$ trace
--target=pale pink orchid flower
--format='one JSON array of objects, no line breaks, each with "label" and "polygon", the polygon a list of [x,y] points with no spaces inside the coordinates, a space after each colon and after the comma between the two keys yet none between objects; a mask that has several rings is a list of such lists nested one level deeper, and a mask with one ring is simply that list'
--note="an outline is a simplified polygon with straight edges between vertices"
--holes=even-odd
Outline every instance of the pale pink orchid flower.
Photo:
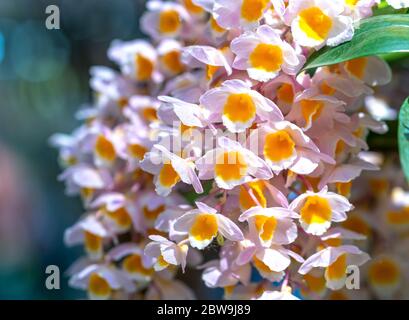
[{"label": "pale pink orchid flower", "polygon": [[57,133],[52,135],[49,139],[49,144],[53,147],[58,149],[59,153],[59,162],[63,168],[70,167],[82,158],[81,142],[88,133],[87,127],[82,126],[77,129],[70,135]]},{"label": "pale pink orchid flower", "polygon": [[[132,96],[136,94],[136,89],[128,80],[126,76],[110,68],[101,66],[95,66],[90,68],[90,86],[97,95],[97,102],[98,107],[97,114],[104,114],[101,109],[113,109],[109,111],[120,116],[120,111],[123,106],[126,105],[128,99]],[[83,117],[87,114],[80,111],[80,118],[84,120],[89,117]],[[107,108],[111,103],[113,104],[112,108]],[[115,108],[117,112],[114,112]]]},{"label": "pale pink orchid flower", "polygon": [[222,83],[221,87],[215,88],[208,91],[200,98],[200,103],[211,112],[209,119],[210,122],[222,122],[230,132],[242,132],[251,126],[256,119],[275,121],[283,120],[283,116],[280,110],[275,103],[261,95],[260,93],[251,89],[251,84],[241,80],[228,80]]},{"label": "pale pink orchid flower", "polygon": [[161,72],[168,77],[173,77],[176,75],[180,74],[185,71],[186,67],[182,60],[182,48],[183,48],[181,43],[173,39],[163,39],[157,48],[158,60]]},{"label": "pale pink orchid flower", "polygon": [[107,192],[100,195],[94,200],[90,203],[90,208],[96,210],[102,208],[104,208],[110,211],[114,211],[119,209],[122,207],[126,206],[127,199],[125,195],[119,192]]},{"label": "pale pink orchid flower", "polygon": [[144,250],[144,254],[153,260],[153,266],[155,271],[160,271],[166,268],[170,265],[181,265],[183,273],[185,270],[186,264],[186,260],[189,248],[187,244],[178,244],[158,235],[152,235],[148,238],[153,241],[147,244]]},{"label": "pale pink orchid flower", "polygon": [[158,59],[156,49],[147,41],[143,40],[137,40],[126,42],[118,40],[112,41],[112,43],[108,51],[108,57],[113,61],[120,66],[122,73],[126,76],[137,81],[142,82],[152,81],[159,82],[164,78],[157,69]]},{"label": "pale pink orchid flower", "polygon": [[212,288],[224,288],[237,285],[239,282],[247,284],[249,281],[251,270],[251,265],[249,264],[238,266],[237,265],[233,268],[225,263],[222,258],[221,260],[214,260],[210,261],[202,266],[205,270],[203,271],[202,278],[207,287]]},{"label": "pale pink orchid flower", "polygon": [[339,1],[313,0],[306,0],[302,1],[296,0],[290,0],[284,14],[284,20],[291,28],[292,34],[295,41],[298,45],[318,49],[325,45],[332,46],[336,46],[351,39],[354,33],[353,18],[343,14],[345,8],[343,3]]},{"label": "pale pink orchid flower", "polygon": [[256,28],[263,17],[270,7],[271,3],[270,0],[215,0],[212,10],[213,16],[218,24],[225,29],[237,29],[235,28],[251,29]]},{"label": "pale pink orchid flower", "polygon": [[100,132],[96,133],[93,137],[93,148],[94,162],[95,166],[100,167],[106,167],[108,168],[114,165],[118,157],[120,149],[123,149],[124,144],[122,138],[122,133],[118,127],[116,130],[111,130],[107,128],[101,128]]},{"label": "pale pink orchid flower", "polygon": [[141,17],[140,24],[141,30],[154,39],[159,40],[166,38],[176,38],[182,35],[186,26],[186,24],[190,22],[191,18],[185,7],[177,3],[164,1],[150,0],[146,4],[148,11]]},{"label": "pale pink orchid flower", "polygon": [[325,241],[332,240],[336,239],[340,241],[340,242],[344,240],[365,240],[367,237],[364,235],[351,230],[346,229],[341,227],[333,227],[328,230],[322,235],[320,236],[321,240]]},{"label": "pale pink orchid flower", "polygon": [[95,192],[104,189],[109,188],[112,184],[112,178],[109,172],[105,168],[97,169],[91,166],[83,164],[78,164],[70,167],[63,171],[63,173],[59,175],[58,180],[66,182],[66,191],[68,195],[75,195],[80,193],[87,204],[94,198]]},{"label": "pale pink orchid flower", "polygon": [[[313,132],[307,131],[308,135],[315,141],[318,147],[323,153],[327,154],[339,162],[343,162],[350,153],[356,153],[362,150],[367,150],[368,146],[365,140],[368,130],[366,125],[363,121],[361,126],[361,122],[355,114],[351,118],[349,123],[343,123],[335,122],[332,128],[326,131],[324,136],[319,134],[319,130],[313,130]],[[374,126],[374,131],[382,131],[385,127],[379,123]]]},{"label": "pale pink orchid flower", "polygon": [[131,121],[131,124],[138,127],[140,134],[148,136],[148,128],[142,130],[143,124],[150,124],[156,122],[158,119],[157,114],[160,103],[156,97],[153,97],[141,95],[134,95],[129,99],[127,107],[123,111],[124,116]]},{"label": "pale pink orchid flower", "polygon": [[145,191],[138,191],[137,196],[133,196],[131,201],[127,207],[132,219],[135,230],[143,234],[154,234],[160,231],[168,232],[168,230],[162,230],[167,228],[162,224],[162,229],[157,229],[158,218],[169,209],[184,203],[184,199],[179,194],[172,194],[166,197],[160,196],[154,190],[150,189]]},{"label": "pale pink orchid flower", "polygon": [[130,279],[143,283],[147,283],[151,280],[154,275],[153,262],[149,257],[144,255],[143,248],[135,243],[130,242],[126,242],[120,244],[116,246],[107,253],[106,258],[112,261],[121,261],[121,271]]},{"label": "pale pink orchid flower", "polygon": [[206,69],[208,79],[210,80],[215,71],[219,68],[218,67],[224,68],[227,75],[231,75],[232,73],[231,62],[232,64],[232,54],[229,49],[230,48],[219,49],[209,46],[194,45],[183,48],[182,61],[187,65],[192,68],[199,67]]},{"label": "pale pink orchid flower", "polygon": [[322,189],[326,185],[332,183],[349,183],[356,178],[360,176],[363,170],[374,171],[379,170],[379,167],[358,157],[354,157],[345,163],[340,163],[336,165],[327,165],[318,185],[318,189]]},{"label": "pale pink orchid flower", "polygon": [[65,270],[64,275],[68,276],[66,277],[71,277],[80,272],[87,267],[93,264],[95,264],[95,261],[91,259],[87,256],[82,256],[76,260]]},{"label": "pale pink orchid flower", "polygon": [[165,232],[169,234],[169,239],[176,242],[179,242],[185,239],[185,232],[179,232],[174,229],[174,225],[178,218],[188,211],[192,210],[192,206],[185,204],[176,206],[167,206],[158,216],[155,221],[155,229]]},{"label": "pale pink orchid flower", "polygon": [[163,145],[155,144],[151,151],[145,154],[145,156],[141,163],[141,168],[146,171],[154,175],[154,185],[155,183],[157,193],[162,196],[168,196],[172,189],[180,180],[187,184],[191,184],[197,193],[202,193],[203,189],[199,180],[195,172],[195,166],[193,162],[182,158],[175,154],[167,150]]},{"label": "pale pink orchid flower", "polygon": [[[402,289],[408,275],[407,268],[407,264],[402,260],[402,256],[396,253],[384,252],[374,257],[369,261],[367,266],[368,282],[375,295],[380,299],[393,299],[398,291]],[[386,278],[385,270],[389,271]]]},{"label": "pale pink orchid flower", "polygon": [[[192,206],[188,204],[178,204],[180,205],[167,206],[164,211],[161,212],[157,217],[155,221],[155,227],[158,230],[168,233],[170,232],[175,221],[185,213],[190,210],[192,210]],[[171,238],[171,240],[173,240],[174,241],[175,240]]]},{"label": "pale pink orchid flower", "polygon": [[103,255],[103,249],[104,241],[112,236],[111,232],[107,228],[102,222],[93,215],[89,215],[84,218],[66,230],[64,234],[64,243],[68,246],[72,246],[82,244],[84,245],[85,250],[90,258],[91,259],[96,260],[100,259]]},{"label": "pale pink orchid flower", "polygon": [[332,247],[328,247],[310,256],[301,266],[298,272],[304,275],[314,268],[325,268],[325,272],[326,286],[333,290],[341,289],[345,284],[347,272],[347,267],[351,265],[360,266],[369,260],[369,255],[354,246],[348,245],[341,245],[343,246]]},{"label": "pale pink orchid flower", "polygon": [[240,252],[240,244],[228,241],[223,246],[220,253],[220,258],[217,260],[212,260],[199,267],[199,269],[204,269],[202,276],[203,280],[208,287],[213,288],[219,287],[224,288],[234,286],[240,283],[248,285],[250,281],[251,271],[251,264],[237,265],[236,260]]},{"label": "pale pink orchid flower", "polygon": [[126,170],[128,172],[132,172],[139,168],[140,168],[140,162],[144,157],[144,155],[153,147],[153,142],[145,134],[146,132],[139,126],[128,125],[124,129],[124,136],[123,138],[124,142],[121,146],[118,151],[118,156],[123,160],[127,161]]},{"label": "pale pink orchid flower", "polygon": [[380,0],[362,0],[352,1],[344,0],[345,4],[345,13],[350,16],[355,20],[353,21],[358,21],[362,19],[367,17],[372,16],[373,12],[372,9],[374,5],[378,4]]},{"label": "pale pink orchid flower", "polygon": [[197,104],[199,101],[201,95],[205,93],[208,88],[208,82],[206,78],[204,70],[193,70],[195,71],[186,72],[182,74],[172,78],[167,81],[162,91],[161,90],[161,95],[165,95],[173,97],[184,101],[188,103]]},{"label": "pale pink orchid flower", "polygon": [[264,160],[263,160],[237,142],[221,136],[218,140],[218,147],[207,152],[203,157],[195,161],[199,172],[199,178],[202,180],[207,180],[214,179],[219,187],[228,190],[232,189],[236,186],[243,184],[252,180],[255,178],[266,180],[270,179],[273,175],[270,169]]},{"label": "pale pink orchid flower", "polygon": [[285,270],[290,266],[291,261],[291,257],[301,263],[305,260],[299,255],[294,252],[279,245],[272,245],[268,248],[258,245],[246,238],[241,244],[243,248],[236,262],[239,265],[244,265],[252,262],[255,268],[258,270],[262,277],[274,282],[282,280],[285,274]]},{"label": "pale pink orchid flower", "polygon": [[278,33],[274,29],[267,25],[262,25],[254,32],[247,32],[234,39],[231,44],[231,48],[236,57],[233,63],[233,68],[240,70],[247,70],[249,77],[257,81],[265,82],[275,78],[279,75],[281,71],[289,75],[296,75],[306,60],[303,56],[297,54],[295,50],[287,42],[283,41]]},{"label": "pale pink orchid flower", "polygon": [[122,290],[128,293],[132,293],[136,291],[136,286],[127,276],[127,275],[120,270],[116,269],[113,265],[101,264],[92,264],[72,276],[69,281],[69,285],[77,289],[87,290],[89,298],[93,300],[103,300],[110,299],[115,291]]},{"label": "pale pink orchid flower", "polygon": [[341,73],[347,76],[361,81],[368,85],[373,86],[385,85],[391,81],[392,76],[392,72],[388,64],[382,59],[373,55],[368,57],[364,57],[351,60],[340,64],[340,69]]},{"label": "pale pink orchid flower", "polygon": [[263,180],[255,179],[237,187],[230,191],[224,207],[225,210],[230,210],[235,211],[237,208],[237,202],[239,203],[241,212],[243,212],[255,206],[266,207],[275,207],[277,206],[287,208],[288,206],[288,201],[287,197],[289,193],[285,186],[284,176],[278,175],[269,180]]},{"label": "pale pink orchid flower", "polygon": [[289,209],[300,214],[299,220],[302,228],[308,233],[314,235],[322,235],[328,230],[331,225],[331,222],[338,222],[345,221],[347,218],[346,212],[350,211],[353,207],[351,203],[345,197],[332,192],[328,192],[327,186],[326,186],[318,192],[307,191],[299,196],[290,203]]},{"label": "pale pink orchid flower", "polygon": [[300,92],[304,90],[304,87],[299,83],[297,81],[295,77],[285,74],[281,73],[275,78],[265,83],[261,87],[260,92],[266,97],[275,102],[280,109],[284,115],[287,115],[290,111],[294,102],[295,96]]},{"label": "pale pink orchid flower", "polygon": [[111,232],[121,234],[129,231],[132,227],[133,223],[132,219],[131,210],[132,204],[129,198],[124,195],[120,193],[114,192],[108,192],[99,196],[90,204],[90,208],[95,210],[99,210],[99,214],[101,214],[103,222]]},{"label": "pale pink orchid flower", "polygon": [[332,128],[336,122],[343,123],[349,123],[350,119],[348,115],[345,114],[345,102],[328,95],[323,95],[317,92],[316,88],[311,88],[297,95],[294,101],[294,104],[291,110],[284,119],[295,124],[299,127],[306,131],[312,132],[314,134],[319,135]]},{"label": "pale pink orchid flower", "polygon": [[176,231],[183,232],[188,235],[188,238],[191,246],[200,250],[201,250],[208,246],[219,233],[226,238],[232,241],[240,241],[244,238],[242,232],[236,224],[228,218],[218,212],[216,209],[212,208],[201,202],[196,202],[197,209],[189,211],[176,220],[174,227]]},{"label": "pale pink orchid flower", "polygon": [[[158,98],[162,103],[159,109],[158,115],[162,121],[169,125],[174,126],[176,122],[180,122],[186,127],[194,127],[201,128],[205,126],[207,122],[208,112],[203,108],[195,104],[189,103],[173,97],[165,96],[159,96]],[[183,128],[180,129],[183,131]]]},{"label": "pale pink orchid flower", "polygon": [[248,237],[252,239],[252,241],[259,244],[264,247],[269,248],[272,244],[285,245],[294,242],[297,237],[297,227],[293,220],[299,218],[298,214],[289,210],[289,209],[278,207],[267,208],[257,207],[253,207],[241,214],[238,220],[241,222],[247,221],[249,225],[249,232]]},{"label": "pale pink orchid flower", "polygon": [[352,103],[354,98],[360,97],[364,95],[369,95],[373,94],[373,90],[368,86],[360,80],[355,77],[352,77],[345,74],[339,74],[330,72],[328,68],[324,67],[325,68],[319,68],[317,72],[313,75],[311,86],[318,87],[322,94],[327,95],[333,96],[343,101],[348,101],[348,109],[350,109],[349,105]]},{"label": "pale pink orchid flower", "polygon": [[335,164],[334,159],[324,153],[320,152],[319,148],[315,144],[300,128],[288,121],[281,121],[277,122],[273,122],[252,131],[248,140],[249,146],[258,146],[257,154],[262,155],[264,160],[276,175],[282,171],[288,169],[295,173],[304,175],[312,173],[318,166],[321,161],[331,164]]}]

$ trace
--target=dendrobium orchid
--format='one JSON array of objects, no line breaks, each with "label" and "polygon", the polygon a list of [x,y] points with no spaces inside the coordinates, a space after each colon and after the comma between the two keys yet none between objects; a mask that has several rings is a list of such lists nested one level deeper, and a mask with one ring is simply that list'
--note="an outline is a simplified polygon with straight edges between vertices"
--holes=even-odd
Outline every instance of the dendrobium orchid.
[{"label": "dendrobium orchid", "polygon": [[186,258],[188,250],[188,246],[186,244],[182,244],[178,245],[171,241],[170,241],[163,237],[158,235],[153,235],[148,238],[154,241],[145,246],[145,255],[151,257],[154,261],[154,267],[155,271],[160,271],[168,267],[170,264],[175,265],[181,265],[183,271],[185,270],[186,264]]},{"label": "dendrobium orchid", "polygon": [[164,147],[161,145],[155,145],[152,151],[146,154],[141,164],[142,169],[150,173],[155,175],[154,182],[157,191],[159,195],[166,196],[170,193],[172,188],[181,180],[186,183],[192,184],[197,192],[200,193],[204,191],[194,171],[194,163],[182,158],[177,155],[170,152]]},{"label": "dendrobium orchid", "polygon": [[[308,58],[323,46],[336,46],[351,39],[361,19],[371,16],[378,0],[188,0],[166,1],[149,0],[140,22],[141,28],[151,39],[112,42],[107,55],[117,68],[95,67],[91,69],[91,86],[96,100],[76,115],[83,124],[70,135],[54,135],[50,142],[60,150],[59,158],[64,170],[58,179],[65,182],[68,195],[81,195],[86,212],[80,220],[65,232],[66,245],[82,244],[87,254],[69,269],[70,285],[88,292],[89,298],[195,299],[191,284],[176,279],[181,271],[188,273],[194,268],[201,270],[203,283],[210,288],[222,288],[226,299],[242,298],[267,300],[331,298],[349,297],[353,294],[343,289],[349,265],[362,266],[370,257],[363,251],[375,247],[376,257],[364,271],[365,296],[390,297],[400,294],[405,267],[398,258],[399,252],[382,254],[387,246],[379,246],[378,239],[406,239],[409,228],[409,196],[395,190],[389,198],[393,183],[403,183],[402,175],[368,150],[366,139],[369,131],[381,134],[388,130],[382,119],[385,113],[394,114],[387,105],[380,111],[375,88],[391,81],[391,69],[380,57],[363,57],[307,71],[302,70]],[[409,7],[408,1],[388,1],[395,8]],[[389,177],[372,173],[380,167],[387,167]]]},{"label": "dendrobium orchid", "polygon": [[[254,241],[265,247],[270,247],[272,243],[285,245],[294,242],[297,236],[297,229],[296,224],[291,220],[294,219],[299,218],[298,214],[287,209],[278,207],[276,208],[266,208],[254,207],[244,212],[239,218],[239,222],[247,221],[249,225],[249,237],[253,238]],[[251,237],[250,234],[254,234]]]},{"label": "dendrobium orchid", "polygon": [[345,246],[332,247],[328,247],[309,257],[301,266],[299,271],[302,275],[308,273],[311,269],[316,267],[325,268],[325,278],[327,287],[334,290],[337,290],[343,287],[345,283],[346,273],[346,268],[350,265],[359,266],[365,263],[369,258],[369,256],[354,246],[343,245]]},{"label": "dendrobium orchid", "polygon": [[249,150],[243,147],[237,142],[221,136],[218,140],[219,147],[209,151],[201,158],[196,161],[196,165],[199,171],[199,178],[205,180],[213,178],[219,187],[225,189],[231,189],[246,182],[250,182],[253,178],[263,179],[267,179],[271,178],[273,174],[264,161]]},{"label": "dendrobium orchid", "polygon": [[292,201],[289,207],[289,209],[299,213],[299,219],[301,227],[308,233],[315,235],[322,235],[330,227],[332,222],[340,222],[346,220],[347,218],[346,212],[350,211],[353,207],[346,198],[338,194],[332,192],[328,192],[327,186],[317,193],[311,191],[307,191]]},{"label": "dendrobium orchid", "polygon": [[209,121],[214,122],[218,122],[222,121],[226,128],[231,132],[243,132],[253,124],[256,119],[274,121],[283,120],[283,116],[281,112],[274,102],[266,98],[256,91],[252,90],[250,83],[240,80],[226,80],[220,87],[212,89],[205,93],[200,99],[200,103],[212,113],[209,117]]},{"label": "dendrobium orchid", "polygon": [[324,161],[331,164],[335,161],[321,152],[315,144],[300,128],[288,121],[279,121],[273,123],[269,126],[263,126],[253,131],[250,136],[250,145],[255,146],[259,146],[258,154],[262,155],[265,161],[274,173],[278,174],[283,170],[287,169],[298,174],[310,174],[317,168],[320,161]]},{"label": "dendrobium orchid", "polygon": [[247,70],[249,75],[252,79],[264,82],[273,79],[278,76],[281,70],[290,75],[295,75],[299,70],[305,61],[304,57],[297,55],[295,49],[281,39],[280,35],[272,28],[266,25],[259,27],[255,33],[248,32],[233,40],[231,45],[232,51],[236,54],[236,58],[233,64],[234,68],[240,70]]},{"label": "dendrobium orchid", "polygon": [[228,218],[220,214],[214,209],[201,202],[196,202],[198,209],[194,209],[186,213],[178,219],[176,221],[174,227],[176,231],[187,233],[191,246],[200,249],[205,249],[219,233],[226,238],[233,241],[239,241],[243,239],[243,234],[238,226]]},{"label": "dendrobium orchid", "polygon": [[345,9],[342,1],[333,1],[329,2],[324,0],[307,0],[303,1],[290,1],[284,15],[284,21],[291,26],[292,35],[297,43],[302,46],[309,47],[319,48],[326,44],[330,46],[335,46],[352,38],[354,32],[353,25],[353,20],[348,16],[343,14]]},{"label": "dendrobium orchid", "polygon": [[111,298],[114,293],[120,290],[123,290],[128,293],[132,293],[136,290],[135,286],[125,274],[111,266],[107,265],[102,265],[94,264],[88,266],[73,276],[71,278],[69,282],[72,287],[87,290],[90,299],[99,300],[105,300]]},{"label": "dendrobium orchid", "polygon": [[249,29],[256,27],[270,7],[270,0],[240,0],[236,1],[232,0],[215,0],[212,11],[214,17],[218,25],[226,29],[240,28]]}]

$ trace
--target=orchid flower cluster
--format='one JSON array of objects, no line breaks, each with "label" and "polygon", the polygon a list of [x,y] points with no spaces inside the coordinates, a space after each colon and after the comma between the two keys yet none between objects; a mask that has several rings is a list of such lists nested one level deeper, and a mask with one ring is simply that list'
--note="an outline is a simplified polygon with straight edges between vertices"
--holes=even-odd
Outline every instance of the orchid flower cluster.
[{"label": "orchid flower cluster", "polygon": [[[100,66],[92,68],[90,85],[94,93],[94,104],[81,109],[76,116],[84,123],[70,135],[55,134],[51,140],[60,150],[60,159],[64,170],[59,179],[65,182],[68,195],[81,195],[87,213],[65,233],[66,245],[84,245],[86,254],[68,270],[71,286],[87,291],[91,299],[194,299],[194,292],[182,279],[191,268],[202,270],[202,279],[209,288],[223,288],[225,299],[290,299],[323,297],[320,293],[343,288],[348,265],[362,266],[370,257],[353,243],[366,235],[344,227],[353,206],[349,200],[352,184],[363,170],[377,170],[378,166],[363,156],[368,147],[365,139],[370,130],[381,134],[387,130],[385,123],[373,119],[364,106],[364,98],[373,94],[373,87],[388,83],[392,77],[388,65],[378,57],[365,57],[317,69],[313,75],[302,71],[307,58],[315,51],[325,46],[335,46],[351,39],[360,19],[370,16],[377,0],[194,0],[164,1],[148,0],[146,13],[141,17],[141,28],[152,40],[113,41],[107,56],[118,65],[119,71]],[[396,7],[409,5],[403,1],[387,1]]]},{"label": "orchid flower cluster", "polygon": [[384,155],[379,153],[367,152],[364,157],[369,161],[380,166],[381,172],[371,171],[364,173],[354,185],[351,201],[355,204],[355,208],[348,214],[348,219],[340,224],[346,233],[360,235],[354,238],[353,243],[363,250],[371,252],[371,260],[360,269],[360,290],[349,290],[345,288],[337,290],[327,290],[325,278],[317,274],[311,274],[306,278],[307,288],[301,288],[301,294],[312,299],[322,298],[339,300],[354,299],[364,300],[373,299],[408,299],[409,295],[408,287],[409,283],[408,263],[409,259],[407,250],[409,237],[409,194],[404,176],[396,161],[397,155]]}]

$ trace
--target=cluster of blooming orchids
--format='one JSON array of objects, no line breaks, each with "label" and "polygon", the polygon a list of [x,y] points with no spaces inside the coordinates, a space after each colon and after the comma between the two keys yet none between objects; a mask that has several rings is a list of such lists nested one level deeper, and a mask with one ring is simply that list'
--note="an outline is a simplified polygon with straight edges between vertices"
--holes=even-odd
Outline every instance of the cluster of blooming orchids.
[{"label": "cluster of blooming orchids", "polygon": [[[386,84],[392,76],[388,65],[377,57],[366,57],[318,69],[313,76],[300,72],[309,54],[326,45],[335,46],[352,38],[357,21],[370,15],[377,0],[186,0],[161,2],[149,0],[140,27],[152,40],[114,41],[108,51],[108,57],[119,66],[120,72],[104,67],[92,67],[90,84],[95,94],[95,103],[80,110],[76,116],[85,122],[70,135],[55,134],[51,140],[60,150],[60,159],[65,169],[59,178],[65,181],[68,195],[82,195],[86,214],[64,234],[67,246],[83,244],[87,255],[76,262],[68,271],[72,287],[88,290],[89,298],[194,299],[194,291],[176,277],[190,268],[203,270],[202,279],[209,288],[224,288],[224,298],[247,299],[297,299],[293,290],[303,289],[303,297],[308,299],[311,275],[324,277],[326,287],[335,290],[344,287],[347,265],[361,266],[370,257],[351,242],[364,236],[333,224],[347,220],[347,214],[353,207],[348,199],[352,182],[364,170],[377,170],[376,166],[359,156],[367,147],[365,138],[369,130],[381,133],[387,130],[385,123],[373,120],[363,105],[364,98],[373,93],[373,86]],[[407,5],[401,1],[387,1],[396,7]]]}]

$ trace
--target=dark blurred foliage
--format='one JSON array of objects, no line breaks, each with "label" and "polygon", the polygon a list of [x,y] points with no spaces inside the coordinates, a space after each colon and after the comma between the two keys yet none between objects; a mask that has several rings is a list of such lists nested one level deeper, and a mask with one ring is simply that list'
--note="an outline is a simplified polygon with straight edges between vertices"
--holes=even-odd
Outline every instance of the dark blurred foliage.
[{"label": "dark blurred foliage", "polygon": [[[142,36],[138,30],[138,20],[144,9],[144,0],[0,0],[0,147],[0,184],[8,188],[0,188],[3,195],[0,199],[0,219],[5,227],[0,230],[0,298],[39,299],[61,299],[83,297],[81,293],[67,288],[67,279],[62,274],[60,290],[45,290],[46,266],[52,264],[59,266],[62,273],[79,256],[80,250],[65,248],[62,241],[63,230],[75,221],[82,212],[79,200],[65,197],[63,185],[56,178],[60,171],[57,161],[57,152],[49,147],[47,141],[50,135],[56,132],[69,132],[78,125],[74,118],[74,114],[81,104],[91,101],[88,81],[90,65],[110,65],[105,52],[113,38],[130,39]],[[49,30],[45,27],[46,7],[52,4],[60,8],[61,30]],[[15,198],[16,205],[10,205],[10,198]]]},{"label": "dark blurred foliage", "polygon": [[[393,75],[392,80],[388,85],[379,87],[375,89],[375,95],[384,100],[392,109],[399,110],[402,104],[409,95],[409,87],[408,83],[409,77],[409,53],[396,53],[387,55],[384,57],[388,62],[392,69]],[[371,133],[368,138],[368,143],[371,150],[376,151],[383,152],[387,154],[398,151],[397,129],[398,125],[397,120],[386,121],[389,128],[388,132],[382,135]]]}]

